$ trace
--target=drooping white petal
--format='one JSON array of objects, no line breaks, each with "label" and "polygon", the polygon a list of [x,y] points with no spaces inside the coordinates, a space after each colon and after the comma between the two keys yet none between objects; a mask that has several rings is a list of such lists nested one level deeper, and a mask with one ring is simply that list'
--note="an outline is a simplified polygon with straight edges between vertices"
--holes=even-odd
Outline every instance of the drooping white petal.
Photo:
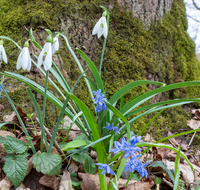
[{"label": "drooping white petal", "polygon": [[96,24],[94,28],[92,33],[94,36],[96,33],[98,38],[100,38],[103,34],[106,39],[108,33],[108,29],[106,19],[106,17],[102,16]]},{"label": "drooping white petal", "polygon": [[4,46],[2,50],[3,56],[3,60],[6,64],[7,62],[7,56],[4,48]]},{"label": "drooping white petal", "polygon": [[92,35],[94,35],[98,33],[101,26],[100,26],[102,22],[101,19],[102,21],[102,16],[96,24],[92,32]]},{"label": "drooping white petal", "polygon": [[4,62],[7,63],[7,56],[5,52],[5,50],[3,46],[4,45],[0,45],[0,61],[3,59]]},{"label": "drooping white petal", "polygon": [[107,38],[108,32],[108,28],[106,18],[104,16],[105,20],[104,18],[104,23],[103,34],[105,38]]},{"label": "drooping white petal", "polygon": [[42,61],[44,54],[45,50],[44,52],[44,46],[43,48],[39,55],[37,65],[38,68],[41,67],[42,63],[43,59]]},{"label": "drooping white petal", "polygon": [[46,45],[45,49],[46,48],[45,50],[47,54],[44,62],[45,70],[49,70],[51,68],[52,64],[52,52],[51,43],[47,43],[44,45]]},{"label": "drooping white petal", "polygon": [[22,58],[23,54],[23,50],[22,50],[19,55],[17,61],[16,69],[19,70],[21,67]]},{"label": "drooping white petal", "polygon": [[22,61],[21,65],[22,65],[23,70],[26,70],[28,65],[28,49],[29,48],[25,47],[23,49]]},{"label": "drooping white petal", "polygon": [[30,54],[28,49],[28,61],[27,70],[30,71],[31,67],[31,59]]},{"label": "drooping white petal", "polygon": [[59,42],[57,37],[54,37],[53,40],[54,44],[53,42],[52,49],[52,54],[53,54],[57,51],[59,50]]}]

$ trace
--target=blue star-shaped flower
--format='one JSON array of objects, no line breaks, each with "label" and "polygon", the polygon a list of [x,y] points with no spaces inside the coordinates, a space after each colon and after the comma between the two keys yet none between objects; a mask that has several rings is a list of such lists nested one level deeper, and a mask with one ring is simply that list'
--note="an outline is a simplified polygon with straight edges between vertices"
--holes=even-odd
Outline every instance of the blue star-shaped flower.
[{"label": "blue star-shaped flower", "polygon": [[98,165],[100,170],[103,169],[102,173],[100,174],[102,175],[108,173],[106,174],[110,174],[115,175],[115,174],[112,170],[107,164],[98,163],[94,165]]},{"label": "blue star-shaped flower", "polygon": [[106,99],[104,94],[102,92],[101,94],[101,89],[98,89],[100,90],[94,91],[93,92],[96,97],[97,98],[91,98],[95,101],[92,103],[97,104],[96,109],[96,111],[99,113],[101,110],[105,110],[107,107],[105,103],[105,101]]},{"label": "blue star-shaped flower", "polygon": [[111,130],[116,132],[119,133],[119,127],[118,129],[119,123],[117,126],[113,126],[113,124],[106,123],[106,127],[102,127],[105,128],[110,131],[111,131]]}]

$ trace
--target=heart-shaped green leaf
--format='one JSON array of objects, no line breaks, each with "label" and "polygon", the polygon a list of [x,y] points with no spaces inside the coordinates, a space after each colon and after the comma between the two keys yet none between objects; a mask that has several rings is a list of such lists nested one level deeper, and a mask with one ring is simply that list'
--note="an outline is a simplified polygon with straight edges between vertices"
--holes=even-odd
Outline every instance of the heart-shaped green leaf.
[{"label": "heart-shaped green leaf", "polygon": [[11,136],[6,136],[5,142],[4,143],[4,147],[7,153],[19,153],[19,154],[23,153],[27,150],[28,146],[28,144],[23,142],[24,141],[20,141],[19,139],[14,138]]},{"label": "heart-shaped green leaf", "polygon": [[24,156],[19,155],[15,156],[13,155],[8,157],[7,156],[5,164],[3,168],[3,169],[6,174],[6,175],[16,188],[24,178],[26,175],[28,167],[28,162],[26,158],[24,158]]},{"label": "heart-shaped green leaf", "polygon": [[54,153],[48,153],[44,152],[40,154],[38,153],[33,156],[33,160],[32,161],[34,165],[34,166],[38,172],[42,172],[43,174],[47,174],[51,176],[56,175],[60,173],[61,164],[61,159],[59,155]]}]

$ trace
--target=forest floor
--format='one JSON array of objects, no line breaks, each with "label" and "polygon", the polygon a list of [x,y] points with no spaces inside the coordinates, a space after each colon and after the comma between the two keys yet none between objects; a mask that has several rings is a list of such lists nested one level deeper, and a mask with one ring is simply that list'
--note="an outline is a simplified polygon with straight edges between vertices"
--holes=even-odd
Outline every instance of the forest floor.
[{"label": "forest floor", "polygon": [[[86,173],[84,166],[85,162],[75,157],[70,157],[63,161],[61,175],[54,176],[50,176],[39,173],[33,168],[32,159],[33,154],[32,154],[31,150],[27,150],[30,154],[28,157],[28,171],[25,178],[21,183],[17,190],[64,190],[80,189],[87,190],[96,190],[100,189],[98,171],[97,166],[94,174]],[[119,180],[117,185],[119,190],[145,190],[152,189],[169,190],[173,189],[173,183],[174,177],[173,170],[175,165],[176,153],[168,149],[157,147],[152,147],[141,158],[142,163],[149,161],[147,168],[148,174],[148,179],[141,179],[137,173],[134,174],[126,187],[127,180],[130,176],[130,172],[123,172],[122,176]],[[187,136],[176,138],[171,138],[167,144],[177,149],[180,144],[181,146],[181,151],[187,156],[188,160],[192,163],[193,171],[186,161],[181,156],[180,161],[180,172],[179,189],[195,189],[200,183],[200,152],[198,147],[194,149],[191,145],[192,141],[187,139]],[[0,123],[8,123],[4,125],[0,124],[0,136],[5,137],[9,135],[22,141],[27,143],[28,142],[16,116],[15,111],[10,115],[3,116],[3,121]],[[41,134],[39,124],[36,117],[34,115],[31,119],[18,107],[17,109],[23,122],[32,138],[36,151],[40,151],[40,142]],[[3,144],[0,144],[0,190],[11,190],[15,189],[12,184],[6,176],[3,170],[3,168],[5,161],[3,158],[6,154]],[[59,144],[66,136],[71,120],[66,116],[56,139],[52,152],[61,155],[62,151]],[[188,126],[194,129],[200,124],[200,110],[193,110],[191,111],[194,115],[194,118],[188,122]],[[69,133],[66,143],[74,140],[78,136],[82,134],[80,130],[74,123]],[[85,152],[93,159],[94,163],[97,163],[97,157],[96,152],[90,149]],[[154,138],[148,134],[141,139],[146,142],[155,142]],[[52,130],[45,128],[47,139],[51,139]],[[160,178],[160,185],[155,185],[155,179]],[[0,105],[0,112],[4,109],[4,105]],[[168,137],[173,134],[168,130]],[[106,176],[109,183],[109,175]],[[44,152],[46,148],[44,144]],[[66,158],[62,154],[62,158]]]}]

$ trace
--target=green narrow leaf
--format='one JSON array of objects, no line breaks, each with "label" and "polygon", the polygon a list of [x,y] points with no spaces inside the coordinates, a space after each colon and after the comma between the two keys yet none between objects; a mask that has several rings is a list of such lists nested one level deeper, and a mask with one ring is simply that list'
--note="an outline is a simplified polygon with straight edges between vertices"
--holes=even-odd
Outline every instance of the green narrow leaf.
[{"label": "green narrow leaf", "polygon": [[34,165],[34,168],[39,172],[43,172],[41,173],[49,175],[51,176],[60,174],[61,165],[61,161],[62,161],[59,155],[54,153],[48,153],[44,152],[40,154],[38,153],[33,156],[33,160],[32,161]]},{"label": "green narrow leaf", "polygon": [[68,143],[66,145],[63,149],[62,147],[62,151],[68,151],[72,149],[79,148],[79,147],[88,145],[88,142],[83,140],[73,140],[75,141],[71,141]]},{"label": "green narrow leaf", "polygon": [[[178,150],[168,145],[164,144],[151,143],[145,142],[138,142],[140,143],[136,143],[135,146],[138,147],[146,147],[144,146],[153,147],[157,147],[166,148],[174,151],[178,153]],[[191,168],[191,170],[193,170],[193,166],[192,165],[185,154],[180,151],[180,154],[185,160],[189,165]],[[142,154],[143,155],[145,151],[143,151]]]},{"label": "green narrow leaf", "polygon": [[7,153],[11,154],[12,153],[19,153],[19,154],[23,153],[27,150],[28,146],[28,144],[24,142],[19,140],[19,139],[14,138],[11,136],[6,136],[5,142],[4,143],[4,147]]},{"label": "green narrow leaf", "polygon": [[98,87],[99,90],[100,88],[102,93],[105,92],[103,85],[103,83],[98,71],[96,67],[92,61],[79,49],[76,49],[77,51],[82,57],[86,62],[88,65],[94,77]]},{"label": "green narrow leaf", "polygon": [[18,156],[13,156],[8,159],[7,158],[4,166],[3,169],[6,174],[6,175],[16,188],[21,182],[25,178],[27,171],[28,167],[28,163],[27,159],[20,155],[16,155]]},{"label": "green narrow leaf", "polygon": [[175,169],[174,167],[175,173],[174,171],[175,178],[173,190],[177,190],[179,185],[179,180],[180,166],[180,155],[181,147],[179,144],[178,149],[178,150],[175,162]]},{"label": "green narrow leaf", "polygon": [[200,85],[200,81],[188,81],[190,82],[186,82],[176,83],[164,86],[148,92],[132,100],[123,107],[122,110],[119,110],[124,114],[130,113],[129,112],[143,103],[156,95],[162,92],[164,92],[175,89],[183,87],[195,86]]},{"label": "green narrow leaf", "polygon": [[84,168],[85,172],[91,174],[95,174],[96,168],[96,167],[93,160],[92,159],[87,153],[84,153],[85,157],[85,161]]},{"label": "green narrow leaf", "polygon": [[93,80],[88,77],[84,76],[84,78],[86,78],[90,84],[93,90],[94,91],[98,90],[97,86]]},{"label": "green narrow leaf", "polygon": [[13,123],[5,122],[7,123],[2,123],[1,122],[0,127],[1,129],[4,125],[9,124],[15,124]]},{"label": "green narrow leaf", "polygon": [[110,180],[111,184],[112,182],[113,187],[115,190],[119,190],[117,186],[114,182]]}]

